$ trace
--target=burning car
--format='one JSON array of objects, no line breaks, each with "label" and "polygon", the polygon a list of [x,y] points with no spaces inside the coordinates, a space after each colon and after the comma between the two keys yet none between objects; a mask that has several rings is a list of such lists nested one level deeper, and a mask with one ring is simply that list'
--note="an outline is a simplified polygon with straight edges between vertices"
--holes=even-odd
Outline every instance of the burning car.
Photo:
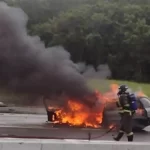
[{"label": "burning car", "polygon": [[47,110],[48,118],[48,120],[54,123],[55,124],[67,124],[68,126],[85,127],[99,128],[102,121],[102,108],[99,107],[99,111],[95,110],[92,109],[83,104],[73,100],[68,100],[66,107],[55,110],[55,116],[53,111],[50,109]]},{"label": "burning car", "polygon": [[[139,96],[137,99],[138,109],[135,114],[133,120],[133,129],[141,130],[147,126],[150,125],[150,99],[147,97],[143,96]],[[120,119],[120,117],[117,110],[115,106],[116,104],[114,102],[110,102],[106,104],[105,107],[103,111],[103,116],[102,125],[103,127],[107,127],[111,124],[119,125]]]},{"label": "burning car", "polygon": [[[56,110],[47,109],[48,120],[54,123],[55,124],[66,124],[70,126],[88,127],[95,128],[102,128],[100,127],[108,128],[113,125],[117,126],[118,124],[119,126],[120,117],[117,109],[116,104],[118,85],[113,83],[110,87],[110,91],[107,92],[103,94],[97,91],[95,91],[96,97],[97,95],[98,103],[96,107],[90,108],[76,100],[71,99],[67,100],[67,104],[63,107]],[[135,128],[142,129],[150,124],[150,101],[143,93],[139,92],[138,93],[138,109],[134,117],[134,122],[133,127]]]}]

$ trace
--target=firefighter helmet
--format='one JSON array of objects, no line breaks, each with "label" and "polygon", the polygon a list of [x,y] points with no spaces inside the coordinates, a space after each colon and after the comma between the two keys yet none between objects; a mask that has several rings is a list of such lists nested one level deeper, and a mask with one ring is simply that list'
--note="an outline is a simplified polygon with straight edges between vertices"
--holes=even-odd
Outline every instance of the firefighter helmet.
[{"label": "firefighter helmet", "polygon": [[127,85],[122,85],[118,88],[119,90],[118,94],[119,94],[123,93],[127,91],[128,87]]}]

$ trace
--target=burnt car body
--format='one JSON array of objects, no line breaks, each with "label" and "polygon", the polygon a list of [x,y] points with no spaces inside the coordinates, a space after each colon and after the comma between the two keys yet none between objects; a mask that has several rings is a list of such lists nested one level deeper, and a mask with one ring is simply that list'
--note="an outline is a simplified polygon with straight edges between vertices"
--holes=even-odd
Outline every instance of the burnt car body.
[{"label": "burnt car body", "polygon": [[[140,97],[138,97],[137,100],[138,109],[136,113],[134,114],[133,119],[133,129],[141,130],[145,128],[145,127],[150,125],[150,99],[148,97],[142,96]],[[117,126],[119,126],[120,122],[120,116],[117,109],[116,104],[115,102],[110,102],[112,103],[106,103],[105,108],[104,106],[103,117],[102,124],[101,124],[103,127],[107,127],[111,124],[113,124]]]},{"label": "burnt car body", "polygon": [[[137,100],[138,110],[140,110],[140,112],[135,114],[133,118],[133,129],[140,130],[144,129],[145,127],[150,125],[150,99],[148,97],[140,96],[142,97],[138,97]],[[115,102],[110,102],[106,103],[103,112],[103,116],[102,123],[100,124],[103,128],[107,128],[111,125],[116,125],[114,126],[119,127],[120,123],[120,116],[118,112],[118,110],[116,106],[116,102],[114,101]],[[52,110],[50,109],[49,111],[47,108],[46,112],[47,111],[48,122],[52,122],[51,123],[57,120],[57,116],[54,109]],[[59,110],[58,108],[57,110]]]}]

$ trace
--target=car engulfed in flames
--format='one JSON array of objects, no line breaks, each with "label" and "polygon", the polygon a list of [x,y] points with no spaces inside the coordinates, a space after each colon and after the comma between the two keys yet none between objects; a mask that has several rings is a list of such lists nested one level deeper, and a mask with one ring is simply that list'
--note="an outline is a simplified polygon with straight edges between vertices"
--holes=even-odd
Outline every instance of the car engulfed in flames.
[{"label": "car engulfed in flames", "polygon": [[[114,102],[117,100],[118,85],[116,84],[112,84],[111,86],[110,84],[110,89],[108,92],[104,93],[103,94],[96,90],[95,93],[95,94],[97,98],[97,103],[95,107],[91,108],[77,100],[75,100],[71,99],[67,100],[67,105],[64,107],[55,110],[55,116],[51,113],[52,115],[51,120],[48,121],[52,121],[55,124],[66,124],[69,126],[79,127],[83,127],[100,128],[103,120],[103,111],[106,104]],[[137,93],[137,96],[140,96],[145,95],[141,91]],[[109,128],[111,128],[115,125],[111,124],[110,123]],[[136,112],[141,113],[141,109]],[[50,111],[50,106],[49,109]]]},{"label": "car engulfed in flames", "polygon": [[99,108],[99,111],[95,111],[82,104],[79,103],[72,100],[69,100],[68,103],[67,108],[68,108],[67,110],[63,108],[57,111],[56,112],[57,118],[58,116],[59,123],[63,123],[68,124],[71,126],[77,126],[88,127],[92,127],[97,128],[101,126],[99,125],[102,121],[102,108],[103,107]]}]

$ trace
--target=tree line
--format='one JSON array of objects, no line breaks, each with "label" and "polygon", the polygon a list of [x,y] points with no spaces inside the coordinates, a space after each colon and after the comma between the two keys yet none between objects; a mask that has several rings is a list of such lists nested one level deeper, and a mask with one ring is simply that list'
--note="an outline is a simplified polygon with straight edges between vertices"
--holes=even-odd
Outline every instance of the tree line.
[{"label": "tree line", "polygon": [[29,18],[28,26],[28,30],[29,34],[34,35],[39,35],[42,41],[44,41],[46,47],[58,45],[63,45],[67,51],[71,54],[71,59],[75,62],[84,62],[89,65],[93,65],[95,69],[101,64],[108,64],[110,69],[112,73],[112,78],[114,79],[131,80],[141,82],[150,82],[150,11],[150,0],[3,0],[10,5],[20,7],[25,11]]}]

